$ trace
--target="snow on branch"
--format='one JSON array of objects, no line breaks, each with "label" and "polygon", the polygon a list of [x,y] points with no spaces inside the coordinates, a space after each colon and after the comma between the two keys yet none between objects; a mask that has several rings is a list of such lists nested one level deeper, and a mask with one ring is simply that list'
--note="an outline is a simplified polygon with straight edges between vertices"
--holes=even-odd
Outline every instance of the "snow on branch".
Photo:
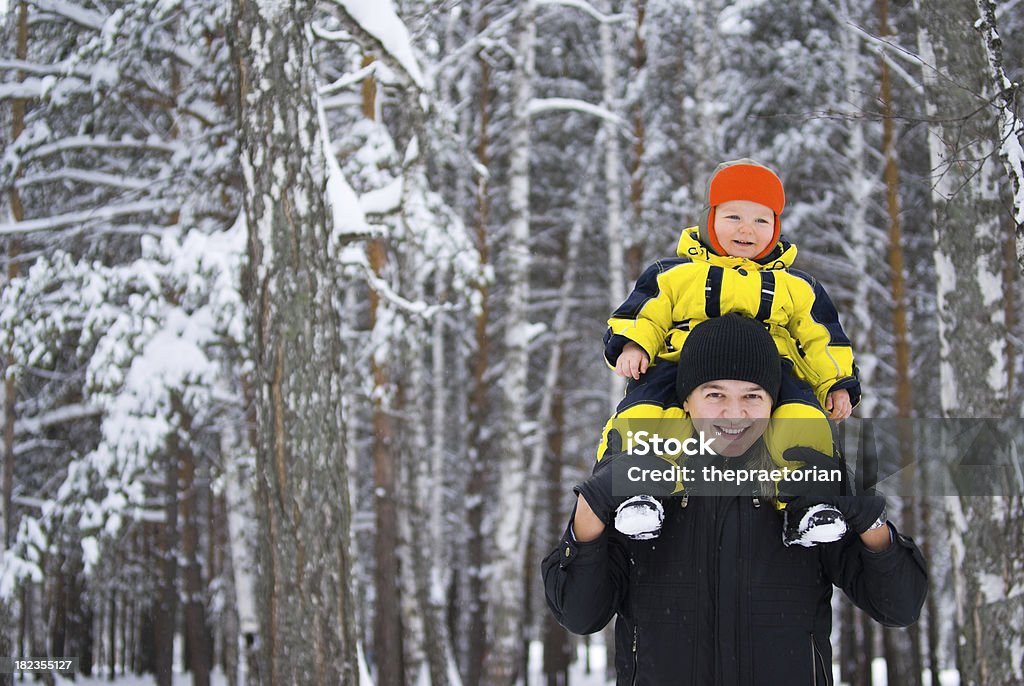
[{"label": "snow on branch", "polygon": [[75,212],[18,222],[9,222],[0,224],[0,235],[23,234],[60,229],[79,224],[95,221],[108,220],[135,214],[155,212],[169,212],[175,209],[176,204],[166,200],[149,200],[139,202],[108,206],[79,212]]},{"label": "snow on branch", "polygon": [[174,153],[185,150],[184,144],[179,141],[168,143],[154,136],[144,140],[124,136],[121,140],[112,139],[102,135],[98,136],[80,135],[66,137],[52,143],[43,144],[36,147],[26,147],[20,155],[22,160],[32,160],[58,153],[82,149],[92,148],[116,150],[144,150]]},{"label": "snow on branch", "polygon": [[430,71],[431,81],[433,81],[433,75],[440,72],[448,66],[460,60],[468,54],[472,54],[482,47],[486,47],[493,42],[493,36],[510,26],[518,14],[518,10],[511,10],[499,18],[488,23],[485,29],[447,55],[440,61],[436,63]]},{"label": "snow on branch", "polygon": [[351,260],[351,253],[347,253],[342,259],[342,264],[358,268],[374,292],[397,309],[415,317],[425,320],[429,320],[439,312],[454,310],[455,306],[446,304],[440,305],[431,305],[421,301],[411,301],[401,295],[391,287],[387,281],[377,276],[367,262],[363,259]]},{"label": "snow on branch", "polygon": [[340,241],[341,236],[351,234],[363,235],[372,233],[361,207],[359,197],[347,181],[333,152],[331,139],[322,102],[317,98],[318,119],[327,174],[326,199],[331,212],[332,242]]},{"label": "snow on branch", "polygon": [[354,72],[345,74],[330,84],[318,88],[318,94],[322,97],[332,95],[341,92],[375,74],[379,62],[375,61],[368,65]]},{"label": "snow on branch", "polygon": [[89,78],[89,74],[78,70],[70,60],[52,64],[41,64],[24,60],[10,59],[0,59],[0,70],[11,71],[20,71],[30,74],[42,76],[50,75],[55,76],[72,75],[84,79]]},{"label": "snow on branch", "polygon": [[395,12],[392,0],[334,0],[334,2],[362,32],[379,44],[383,49],[398,65],[419,89],[425,89],[425,80],[412,48],[410,35],[405,25]]},{"label": "snow on branch", "polygon": [[105,18],[101,13],[83,8],[74,4],[60,0],[32,0],[31,4],[43,12],[47,12],[65,18],[88,29],[102,30]]},{"label": "snow on branch", "polygon": [[604,14],[598,10],[585,0],[537,0],[537,5],[558,5],[578,9],[589,15],[598,22],[607,24],[623,22],[632,19],[628,14],[618,14],[610,15]]},{"label": "snow on branch", "polygon": [[569,98],[532,99],[528,106],[528,116],[533,116],[552,111],[575,111],[591,115],[618,125],[625,125],[624,121],[616,114],[601,106],[592,104],[581,100]]},{"label": "snow on branch", "polygon": [[32,99],[41,97],[45,90],[46,83],[42,79],[34,78],[28,78],[21,82],[12,82],[0,84],[0,100],[13,99]]},{"label": "snow on branch", "polygon": [[920,56],[905,47],[898,44],[893,39],[876,36],[854,22],[849,17],[841,16],[829,2],[824,2],[823,5],[837,23],[848,28],[871,44],[873,50],[880,58],[885,60],[889,67],[918,95],[924,95],[924,88],[922,84],[896,61],[892,59],[895,55],[909,62],[916,68],[924,64]]},{"label": "snow on branch", "polygon": [[72,181],[127,190],[144,190],[153,186],[154,181],[150,179],[134,178],[94,171],[69,168],[50,171],[19,178],[15,182],[15,187],[21,188],[37,184],[58,181]]},{"label": "snow on branch", "polygon": [[18,419],[15,424],[15,433],[20,434],[39,434],[44,430],[63,423],[85,419],[93,418],[101,414],[101,408],[95,405],[78,403],[61,407],[46,413],[38,417]]}]

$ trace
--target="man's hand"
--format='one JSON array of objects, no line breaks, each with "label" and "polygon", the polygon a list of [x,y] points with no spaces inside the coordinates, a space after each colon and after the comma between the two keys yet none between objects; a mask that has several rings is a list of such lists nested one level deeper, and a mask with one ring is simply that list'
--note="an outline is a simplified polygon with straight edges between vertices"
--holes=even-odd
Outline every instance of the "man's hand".
[{"label": "man's hand", "polygon": [[[608,438],[608,449],[603,457],[595,466],[592,475],[585,481],[575,486],[574,491],[585,499],[593,513],[606,525],[610,524],[618,507],[625,501],[637,495],[668,496],[674,492],[677,484],[675,478],[663,481],[660,477],[668,470],[672,470],[675,464],[653,454],[635,455],[622,451],[621,438],[617,430],[611,429]],[[653,478],[653,472],[658,472],[657,479]]]},{"label": "man's hand", "polygon": [[825,405],[825,409],[830,412],[829,418],[840,422],[850,417],[853,409],[852,404],[848,390],[843,389],[830,392],[827,396]]},{"label": "man's hand", "polygon": [[779,499],[787,503],[787,508],[805,509],[815,504],[827,504],[837,509],[843,516],[850,528],[857,533],[862,535],[870,529],[878,521],[885,518],[885,498],[881,496],[860,495],[856,496],[834,496],[812,495],[791,497],[780,493]]},{"label": "man's hand", "polygon": [[[807,475],[794,475],[793,478],[782,479],[778,483],[778,497],[781,502],[788,503],[801,496],[837,496],[841,493],[842,481],[820,481]],[[808,472],[815,470],[830,473],[834,470],[841,468],[841,463],[837,458],[805,446],[794,446],[784,450],[783,459],[790,463],[800,463],[796,470]]]}]

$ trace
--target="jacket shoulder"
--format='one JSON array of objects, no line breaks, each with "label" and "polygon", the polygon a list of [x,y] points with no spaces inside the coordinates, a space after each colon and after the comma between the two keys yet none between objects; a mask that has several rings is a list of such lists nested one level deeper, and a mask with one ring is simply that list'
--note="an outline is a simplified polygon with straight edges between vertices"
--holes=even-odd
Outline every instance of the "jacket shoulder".
[{"label": "jacket shoulder", "polygon": [[681,265],[695,263],[692,259],[688,257],[661,258],[648,268],[649,270],[654,269],[659,273],[663,273]]},{"label": "jacket shoulder", "polygon": [[784,271],[804,281],[813,288],[817,288],[819,284],[816,278],[804,271],[793,268],[789,268]]}]

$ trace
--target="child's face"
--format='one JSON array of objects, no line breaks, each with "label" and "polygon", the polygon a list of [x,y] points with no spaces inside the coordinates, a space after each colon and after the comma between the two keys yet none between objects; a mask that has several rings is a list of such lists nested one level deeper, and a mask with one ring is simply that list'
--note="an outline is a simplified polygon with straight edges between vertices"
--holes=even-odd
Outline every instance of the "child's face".
[{"label": "child's face", "polygon": [[722,203],[715,208],[714,231],[719,243],[729,256],[753,258],[765,251],[774,234],[775,218],[774,213],[769,207],[755,202],[743,200],[735,200]]}]

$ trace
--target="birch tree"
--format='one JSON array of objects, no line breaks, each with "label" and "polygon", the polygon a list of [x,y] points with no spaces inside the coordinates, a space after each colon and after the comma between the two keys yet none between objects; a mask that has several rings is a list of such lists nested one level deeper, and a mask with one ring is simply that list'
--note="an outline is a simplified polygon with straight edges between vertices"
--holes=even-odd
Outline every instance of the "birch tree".
[{"label": "birch tree", "polygon": [[[1009,185],[998,159],[1000,141],[999,110],[991,105],[996,88],[979,29],[984,24],[976,2],[964,0],[938,7],[922,2],[915,3],[919,17],[918,43],[924,67],[932,171],[940,347],[941,404],[944,417],[1004,417],[1007,411],[1006,322],[1002,306],[1002,258],[1006,223],[1001,210]],[[961,677],[967,683],[1016,684],[1022,679],[1020,655],[1024,606],[1012,590],[1024,567],[1020,543],[1024,516],[1019,493],[1005,497],[968,495],[947,499],[950,511]],[[961,33],[966,26],[975,27],[965,41]],[[977,317],[979,308],[990,316]]]},{"label": "birch tree", "polygon": [[527,473],[527,397],[528,345],[534,333],[529,323],[530,213],[530,155],[531,147],[530,114],[534,68],[536,29],[534,18],[536,7],[534,0],[520,3],[515,30],[516,43],[510,142],[509,196],[510,228],[506,248],[506,282],[505,313],[503,322],[505,366],[502,382],[503,406],[503,439],[501,443],[500,489],[496,509],[489,601],[491,644],[485,667],[485,683],[495,686],[511,685],[518,679],[523,648],[523,624],[522,589],[519,584],[525,551],[521,547],[517,516],[528,505],[525,501]]}]

